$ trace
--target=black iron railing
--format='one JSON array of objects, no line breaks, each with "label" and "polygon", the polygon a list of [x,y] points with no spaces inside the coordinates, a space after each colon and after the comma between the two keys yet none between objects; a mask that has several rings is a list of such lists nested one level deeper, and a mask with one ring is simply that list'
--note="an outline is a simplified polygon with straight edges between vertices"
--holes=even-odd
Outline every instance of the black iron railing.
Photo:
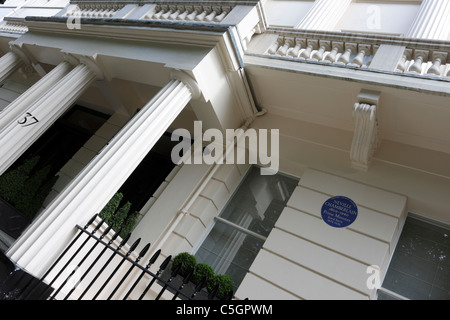
[{"label": "black iron railing", "polygon": [[[127,299],[149,299],[147,293],[151,288],[156,296],[155,300],[163,299],[174,299],[193,300],[214,299],[218,289],[218,285],[210,292],[205,291],[206,277],[196,285],[187,286],[193,274],[193,269],[186,277],[180,277],[179,273],[181,266],[169,271],[169,267],[172,257],[168,256],[160,265],[157,272],[151,272],[150,268],[161,254],[161,250],[157,250],[145,265],[140,264],[142,259],[150,248],[150,244],[146,244],[138,254],[134,253],[141,239],[136,240],[128,249],[124,249],[132,233],[126,236],[117,244],[120,231],[111,234],[111,227],[106,225],[103,219],[96,223],[97,214],[83,227],[77,226],[78,231],[75,237],[40,279],[33,278],[17,288],[14,299],[21,300],[29,300],[54,299],[59,300],[86,299],[106,299],[110,300]],[[104,226],[103,232],[99,231]],[[133,270],[139,272],[133,274]],[[102,248],[99,252],[97,247]],[[139,288],[143,292],[138,292]]]}]

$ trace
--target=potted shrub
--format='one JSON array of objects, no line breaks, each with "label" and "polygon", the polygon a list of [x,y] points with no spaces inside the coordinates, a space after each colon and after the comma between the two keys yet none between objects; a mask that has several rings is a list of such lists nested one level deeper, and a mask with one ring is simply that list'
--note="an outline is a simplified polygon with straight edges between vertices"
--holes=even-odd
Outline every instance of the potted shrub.
[{"label": "potted shrub", "polygon": [[182,252],[175,256],[172,262],[172,266],[171,270],[173,270],[181,264],[181,268],[179,274],[184,277],[188,275],[190,271],[194,269],[197,263],[196,260],[195,256],[192,255],[187,252]]},{"label": "potted shrub", "polygon": [[[215,294],[214,298],[219,300],[230,299],[233,292],[233,283],[231,277],[225,274],[215,274],[213,269],[208,264],[202,263],[197,263],[195,257],[187,252],[181,252],[173,258],[171,267],[166,269],[162,276],[162,278],[166,280],[170,278],[173,271],[180,266],[180,270],[171,282],[174,287],[177,288],[182,284],[184,280],[192,270],[193,272],[189,282],[184,287],[183,292],[190,294],[194,292],[195,288],[199,286],[205,278],[207,280],[204,287],[198,292],[195,299],[202,300],[208,299],[208,295],[219,285],[217,292]],[[184,297],[178,296],[182,299]]]},{"label": "potted shrub", "polygon": [[201,282],[204,277],[205,277],[210,281],[214,276],[214,270],[208,265],[204,263],[197,263],[195,267],[195,270],[192,278],[192,282],[197,285]]},{"label": "potted shrub", "polygon": [[229,299],[233,291],[233,283],[231,277],[225,274],[216,274],[211,280],[207,282],[207,286],[208,292],[210,292],[219,284],[219,288],[216,294],[217,299],[222,300]]}]

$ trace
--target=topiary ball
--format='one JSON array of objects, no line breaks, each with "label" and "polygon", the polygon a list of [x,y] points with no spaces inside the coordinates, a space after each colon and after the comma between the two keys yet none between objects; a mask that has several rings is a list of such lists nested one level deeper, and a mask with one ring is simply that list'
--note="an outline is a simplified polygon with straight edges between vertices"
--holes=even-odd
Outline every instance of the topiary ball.
[{"label": "topiary ball", "polygon": [[191,270],[195,268],[196,264],[197,264],[195,256],[192,255],[187,252],[182,252],[175,256],[172,263],[172,270],[173,270],[181,264],[181,268],[179,274],[183,276],[187,276]]},{"label": "topiary ball", "polygon": [[204,277],[207,277],[208,280],[213,278],[214,276],[214,270],[208,265],[204,263],[198,263],[195,267],[195,271],[192,280],[193,283],[197,285],[201,282]]},{"label": "topiary ball", "polygon": [[214,275],[214,276],[209,282],[208,280],[207,287],[208,291],[210,292],[214,289],[217,284],[219,284],[219,288],[216,294],[216,297],[221,300],[227,299],[230,294],[232,293],[233,289],[233,282],[230,276],[229,276],[225,274],[217,274],[219,275]]}]

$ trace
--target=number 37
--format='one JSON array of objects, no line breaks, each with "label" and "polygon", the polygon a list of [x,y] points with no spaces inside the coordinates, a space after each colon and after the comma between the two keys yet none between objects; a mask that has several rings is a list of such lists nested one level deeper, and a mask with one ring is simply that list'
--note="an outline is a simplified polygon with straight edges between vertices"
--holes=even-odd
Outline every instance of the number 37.
[{"label": "number 37", "polygon": [[35,124],[39,122],[39,120],[31,114],[32,113],[27,112],[24,117],[18,120],[18,124],[19,124],[23,127],[29,126]]}]

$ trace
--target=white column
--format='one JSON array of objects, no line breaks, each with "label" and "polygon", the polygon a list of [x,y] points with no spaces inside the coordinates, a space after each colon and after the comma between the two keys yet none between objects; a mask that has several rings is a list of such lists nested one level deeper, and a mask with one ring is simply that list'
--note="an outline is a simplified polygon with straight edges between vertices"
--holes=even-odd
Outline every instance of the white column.
[{"label": "white column", "polygon": [[38,99],[17,118],[3,128],[0,132],[0,174],[3,174],[7,168],[19,158],[21,154],[45,132],[63,113],[69,109],[72,105],[92,83],[96,79],[97,75],[95,71],[82,62]]},{"label": "white column", "polygon": [[17,54],[11,51],[10,51],[4,55],[0,58],[0,83],[2,83],[15,71],[24,63],[20,56]]},{"label": "white column", "polygon": [[64,61],[59,64],[55,68],[22,94],[16,99],[7,106],[4,110],[0,112],[0,130],[13,121],[17,119],[23,114],[25,113],[27,108],[67,74],[70,70],[71,66],[68,62]]},{"label": "white column", "polygon": [[314,30],[318,30],[333,31],[336,26],[346,11],[352,0],[316,0],[312,7],[305,16],[302,20],[296,27],[298,29]]},{"label": "white column", "polygon": [[450,0],[423,0],[417,16],[405,37],[412,38],[416,38],[440,40],[448,40],[448,36],[450,32]]},{"label": "white column", "polygon": [[201,94],[195,82],[181,73],[176,73],[171,81],[129,121],[109,143],[54,200],[42,213],[38,218],[15,243],[7,253],[13,261],[36,276],[41,276],[76,232],[76,224],[85,224],[93,214],[98,213],[126,180],[192,98],[198,98]]}]

